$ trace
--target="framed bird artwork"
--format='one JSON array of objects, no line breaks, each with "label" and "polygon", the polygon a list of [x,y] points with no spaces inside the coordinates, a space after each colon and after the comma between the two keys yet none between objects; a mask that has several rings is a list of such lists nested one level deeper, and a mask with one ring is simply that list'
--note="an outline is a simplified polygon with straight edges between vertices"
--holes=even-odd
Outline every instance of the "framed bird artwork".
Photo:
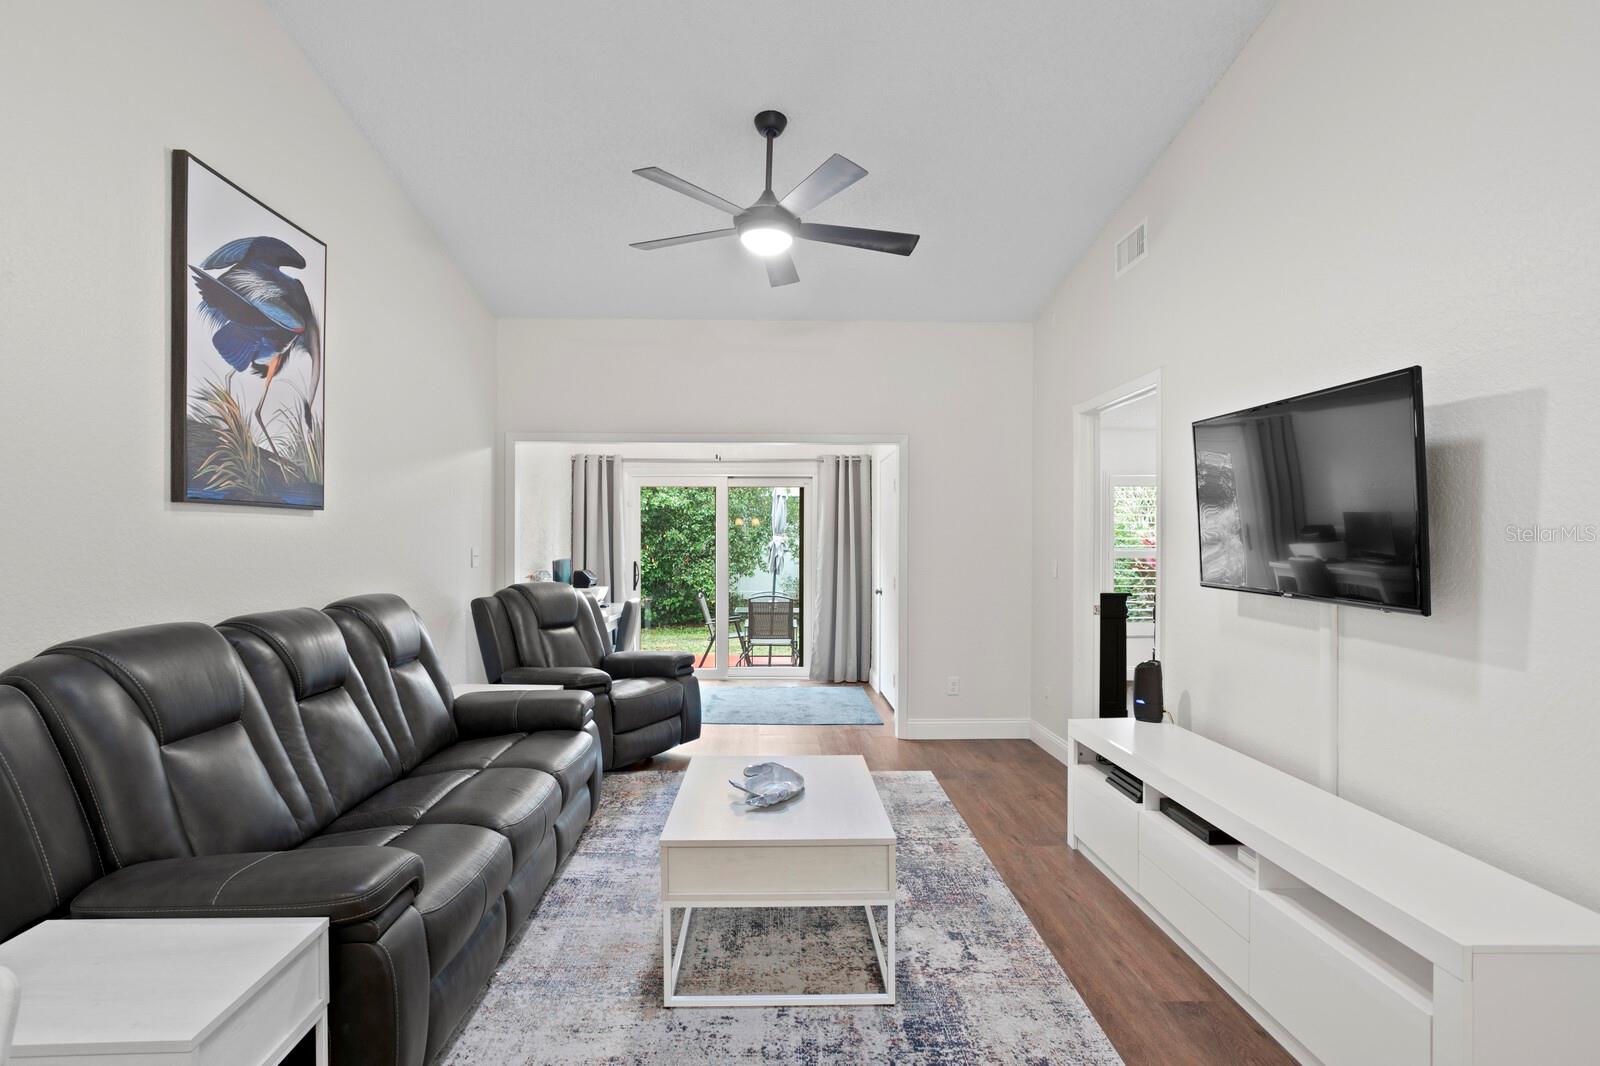
[{"label": "framed bird artwork", "polygon": [[172,317],[172,497],[173,501],[316,509],[324,508],[326,245],[186,151],[173,152]]}]

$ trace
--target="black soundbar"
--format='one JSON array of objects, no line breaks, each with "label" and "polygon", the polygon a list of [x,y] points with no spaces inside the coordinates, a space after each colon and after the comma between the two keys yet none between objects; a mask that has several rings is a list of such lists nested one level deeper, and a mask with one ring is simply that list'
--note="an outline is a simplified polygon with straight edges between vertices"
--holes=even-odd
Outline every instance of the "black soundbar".
[{"label": "black soundbar", "polygon": [[1160,811],[1181,827],[1207,844],[1214,846],[1239,844],[1237,840],[1171,799],[1163,797],[1159,804]]}]

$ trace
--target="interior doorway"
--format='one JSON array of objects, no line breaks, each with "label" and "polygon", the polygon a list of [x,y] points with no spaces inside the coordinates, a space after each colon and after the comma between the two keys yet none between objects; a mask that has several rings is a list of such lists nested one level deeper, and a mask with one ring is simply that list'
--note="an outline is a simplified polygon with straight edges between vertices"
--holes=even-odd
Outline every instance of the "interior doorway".
[{"label": "interior doorway", "polygon": [[[572,554],[572,463],[580,455],[613,455],[621,465],[616,503],[623,553],[608,591],[614,608],[629,600],[675,598],[674,616],[649,614],[649,628],[676,631],[650,634],[695,657],[709,693],[816,692],[826,714],[801,706],[798,725],[853,725],[868,717],[859,705],[870,703],[893,736],[915,719],[916,686],[909,683],[910,639],[914,625],[908,613],[907,485],[908,439],[893,435],[800,435],[780,441],[757,437],[617,436],[608,433],[508,433],[504,452],[500,569],[507,583],[548,579],[553,560],[564,560]],[[817,532],[825,508],[817,492],[823,458],[840,453],[873,458],[873,582],[863,607],[873,628],[868,696],[845,705],[850,685],[810,681],[808,674],[817,640],[824,542]],[[690,575],[644,574],[639,492],[646,484],[684,499],[685,512],[670,526],[691,532]],[[789,599],[794,636],[779,622],[771,644],[752,643],[748,658],[738,636],[750,636],[748,600],[764,594],[767,601]],[[771,530],[775,489],[781,493],[786,535],[774,575]],[[755,567],[741,567],[732,543],[742,530],[762,538]],[[886,685],[894,704],[890,706],[876,689]]]},{"label": "interior doorway", "polygon": [[1115,592],[1128,594],[1124,683],[1131,682],[1135,665],[1147,658],[1159,658],[1161,623],[1161,402],[1158,372],[1122,386],[1075,408],[1074,514],[1072,624],[1074,714],[1093,714],[1099,703],[1101,627],[1098,615],[1100,593]]}]

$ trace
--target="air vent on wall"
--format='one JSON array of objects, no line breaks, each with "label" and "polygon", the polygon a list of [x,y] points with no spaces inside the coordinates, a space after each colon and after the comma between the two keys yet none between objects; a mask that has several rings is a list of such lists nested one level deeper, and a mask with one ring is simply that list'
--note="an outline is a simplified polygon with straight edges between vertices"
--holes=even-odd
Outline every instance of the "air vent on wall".
[{"label": "air vent on wall", "polygon": [[1146,223],[1142,222],[1117,243],[1115,250],[1115,276],[1120,276],[1144,258],[1147,252]]}]

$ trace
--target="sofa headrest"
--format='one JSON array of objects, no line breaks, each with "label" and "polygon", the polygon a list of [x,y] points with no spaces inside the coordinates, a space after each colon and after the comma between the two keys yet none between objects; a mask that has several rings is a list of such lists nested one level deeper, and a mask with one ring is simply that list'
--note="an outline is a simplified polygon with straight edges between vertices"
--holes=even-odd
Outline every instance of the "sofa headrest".
[{"label": "sofa headrest", "polygon": [[64,915],[71,898],[104,873],[65,764],[34,704],[17,688],[0,683],[0,871],[0,940],[5,940],[42,919]]},{"label": "sofa headrest", "polygon": [[351,663],[342,633],[329,615],[311,608],[258,613],[231,618],[220,624],[254,635],[271,647],[283,664],[293,682],[296,700],[302,700],[343,686],[349,678]]},{"label": "sofa headrest", "polygon": [[414,660],[420,655],[422,646],[422,628],[414,611],[404,599],[395,594],[378,593],[345,598],[328,605],[327,612],[339,611],[358,618],[374,635],[391,667],[397,667]]},{"label": "sofa headrest", "polygon": [[117,631],[67,642],[48,649],[43,655],[66,655],[92,664],[111,677],[124,689],[146,718],[159,743],[165,745],[240,720],[246,699],[244,671],[230,643],[212,627],[199,623],[173,623]]},{"label": "sofa headrest", "polygon": [[539,629],[548,629],[570,627],[577,624],[581,612],[587,609],[585,594],[562,582],[532,582],[512,585],[495,594],[506,602],[509,609],[518,601],[531,607],[537,619]]}]

